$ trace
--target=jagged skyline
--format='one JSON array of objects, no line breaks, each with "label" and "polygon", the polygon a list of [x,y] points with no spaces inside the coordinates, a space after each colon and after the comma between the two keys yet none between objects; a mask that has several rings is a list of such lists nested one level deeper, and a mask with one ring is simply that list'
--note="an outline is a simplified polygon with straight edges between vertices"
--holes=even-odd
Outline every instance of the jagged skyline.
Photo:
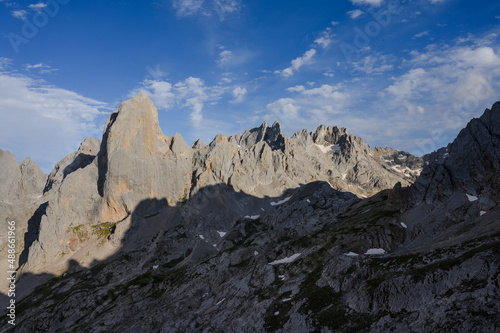
[{"label": "jagged skyline", "polygon": [[160,109],[160,125],[168,136],[180,132],[189,144],[199,138],[208,143],[218,133],[230,135],[267,122],[281,121],[287,135],[304,128],[313,129],[322,124],[346,127],[354,134],[364,138],[371,146],[388,146],[422,155],[449,143],[470,118],[479,116],[499,95],[499,4],[492,2],[480,4],[469,0],[455,1],[420,0],[411,2],[388,0],[319,1],[315,2],[212,0],[163,0],[152,3],[136,1],[124,3],[80,2],[61,0],[20,2],[8,0],[0,3],[5,16],[0,25],[4,33],[0,66],[0,111],[3,117],[0,127],[0,147],[14,153],[21,160],[29,155],[47,172],[67,154],[75,150],[86,136],[100,137],[106,119],[120,102],[140,92],[146,92]]}]

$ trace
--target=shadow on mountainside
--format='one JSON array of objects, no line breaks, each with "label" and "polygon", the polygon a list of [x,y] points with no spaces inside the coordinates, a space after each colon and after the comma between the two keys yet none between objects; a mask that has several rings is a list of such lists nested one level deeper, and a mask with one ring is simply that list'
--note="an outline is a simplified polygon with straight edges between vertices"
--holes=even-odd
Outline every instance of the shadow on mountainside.
[{"label": "shadow on mountainside", "polygon": [[[202,188],[189,200],[170,207],[164,198],[147,199],[139,203],[126,219],[115,223],[107,222],[96,225],[90,242],[115,244],[117,251],[105,260],[95,261],[88,267],[82,267],[76,260],[69,260],[67,269],[59,276],[48,274],[23,274],[18,281],[17,327],[10,327],[5,316],[1,331],[26,332],[121,332],[282,331],[328,331],[359,332],[413,331],[424,332],[447,331],[497,331],[500,327],[500,232],[498,199],[492,196],[491,209],[483,213],[481,205],[489,204],[482,195],[499,187],[483,181],[474,189],[466,176],[461,187],[456,185],[462,173],[453,171],[442,156],[432,156],[416,183],[420,188],[402,189],[399,185],[362,200],[350,193],[336,191],[326,182],[314,182],[287,191],[279,198],[260,198],[249,195],[222,184]],[[31,218],[25,238],[26,247],[37,239],[41,219],[47,206],[41,206]],[[465,161],[470,151],[458,145],[456,151],[464,153],[445,157],[447,161]],[[389,255],[369,256],[368,249],[387,251]],[[99,166],[99,191],[101,195],[105,175]],[[479,198],[471,201],[466,191],[473,191]],[[484,164],[496,178],[495,165]],[[27,247],[20,258],[25,262],[29,254]],[[1,309],[9,299],[1,294]],[[477,168],[473,164],[465,169],[473,173]]]},{"label": "shadow on mountainside", "polygon": [[[234,331],[263,330],[270,332],[284,328],[293,319],[312,323],[315,328],[327,327],[339,331],[362,332],[388,314],[399,320],[401,313],[410,313],[444,297],[453,306],[464,298],[452,297],[456,291],[474,299],[474,292],[487,290],[487,285],[479,282],[468,286],[469,281],[487,281],[491,273],[483,269],[485,260],[494,268],[500,242],[500,234],[491,234],[488,239],[465,243],[459,247],[429,253],[413,253],[396,256],[345,256],[350,252],[362,254],[370,248],[383,248],[390,252],[398,249],[407,237],[407,230],[400,223],[401,216],[398,189],[384,191],[362,201],[352,194],[334,191],[327,182],[315,182],[289,190],[278,198],[258,198],[220,184],[203,188],[190,199],[174,206],[166,205],[164,199],[148,199],[141,202],[127,220],[108,227],[102,242],[119,241],[119,250],[106,260],[93,262],[87,269],[71,259],[66,270],[61,276],[22,274],[16,289],[21,290],[31,284],[45,282],[16,303],[17,326],[11,327],[5,318],[0,327],[6,332],[78,332],[82,331],[165,332],[200,332],[206,329]],[[489,300],[497,294],[490,290],[476,313],[469,314],[467,322],[484,321],[495,308]],[[457,321],[449,315],[450,322],[441,328]],[[442,287],[435,289],[430,282]]]},{"label": "shadow on mountainside", "polygon": [[[67,270],[60,275],[26,273],[20,276],[16,286],[17,302],[17,322],[28,331],[44,330],[36,325],[38,318],[33,311],[47,304],[53,305],[62,302],[82,302],[82,297],[86,298],[86,313],[77,316],[90,315],[102,303],[101,296],[91,298],[92,290],[112,286],[124,292],[132,285],[145,283],[149,280],[156,281],[160,278],[172,282],[182,276],[181,272],[229,249],[241,246],[254,233],[266,231],[272,245],[295,240],[321,230],[326,222],[316,224],[303,220],[302,216],[321,208],[332,209],[332,217],[359,200],[352,194],[335,191],[326,182],[315,182],[286,191],[280,198],[260,198],[240,192],[235,192],[231,186],[220,184],[203,188],[191,198],[174,206],[169,206],[164,199],[147,199],[138,204],[134,211],[127,219],[100,230],[94,237],[103,242],[119,241],[120,245],[116,253],[103,261],[94,261],[88,268],[80,266],[78,262],[70,259]],[[38,236],[40,222],[48,203],[43,203],[31,218],[25,238],[26,247],[21,254],[20,263],[25,264],[29,253],[29,247]],[[63,328],[79,319],[71,311],[57,316],[59,328]],[[0,301],[3,310],[9,300],[8,296],[1,294]],[[295,213],[293,218],[287,217]],[[28,327],[21,323],[29,323]]]}]

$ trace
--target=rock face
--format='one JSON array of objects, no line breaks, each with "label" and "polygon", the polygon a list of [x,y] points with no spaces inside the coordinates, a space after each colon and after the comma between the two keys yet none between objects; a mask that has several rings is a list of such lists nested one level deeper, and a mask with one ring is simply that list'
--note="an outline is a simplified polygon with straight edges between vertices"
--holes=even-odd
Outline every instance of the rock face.
[{"label": "rock face", "polygon": [[[320,126],[315,133],[301,132],[289,139],[282,134],[279,121],[268,127],[265,122],[259,127],[231,137],[219,135],[206,147],[200,140],[190,148],[179,134],[169,137],[165,136],[159,127],[157,110],[149,98],[143,93],[123,103],[110,117],[105,126],[102,142],[90,137],[82,143],[78,151],[69,155],[57,164],[49,176],[36,214],[34,208],[28,246],[22,253],[22,272],[46,272],[57,274],[65,270],[69,259],[77,260],[81,264],[88,265],[95,259],[104,257],[116,249],[130,224],[130,215],[137,210],[140,203],[141,215],[145,217],[156,214],[168,206],[174,206],[191,198],[204,188],[223,184],[234,190],[261,198],[281,196],[286,190],[315,181],[326,181],[335,189],[366,196],[394,186],[398,181],[408,186],[419,172],[423,161],[407,153],[378,148],[373,150],[361,139],[348,134],[345,128]],[[17,191],[12,186],[19,183],[19,174],[5,170],[8,175],[13,175],[2,191]],[[110,236],[110,225],[113,231],[111,246],[98,249],[103,237]],[[234,217],[246,215],[245,209],[239,209],[226,225],[234,222]],[[36,185],[23,182],[29,191],[36,191]],[[33,163],[28,161],[24,167],[28,171]],[[143,204],[150,199],[150,206]],[[59,260],[62,253],[66,260]]]},{"label": "rock face", "polygon": [[[106,124],[99,156],[99,190],[103,198],[101,221],[118,221],[127,217],[142,200],[150,198],[161,198],[172,204],[188,194],[191,177],[192,151],[179,134],[169,138],[162,133],[158,123],[158,116],[156,108],[148,97],[142,94],[122,104],[118,110],[113,113]],[[145,208],[145,214],[155,214],[159,207]]]},{"label": "rock face", "polygon": [[[0,150],[0,252],[7,254],[8,228],[8,222],[15,221],[16,250],[20,252],[25,245],[25,234],[28,230],[28,221],[34,212],[41,203],[41,198],[47,177],[37,165],[30,158],[26,158],[19,166],[15,156],[6,151]],[[11,270],[6,260],[0,261],[0,269],[5,272]],[[2,292],[7,287],[8,281],[1,279],[0,286]],[[16,266],[20,263],[17,255]]]},{"label": "rock face", "polygon": [[[109,118],[101,141],[86,138],[79,150],[58,163],[43,186],[35,180],[42,178],[30,161],[20,168],[11,154],[0,152],[3,206],[19,196],[19,187],[38,197],[27,223],[18,289],[23,291],[15,332],[51,331],[198,332],[224,331],[281,332],[434,332],[438,331],[493,332],[500,330],[500,251],[499,199],[500,102],[480,118],[472,120],[451,145],[422,158],[388,148],[370,148],[363,140],[348,134],[345,128],[320,126],[315,132],[301,131],[287,139],[277,122],[228,137],[219,134],[208,146],[199,141],[189,148],[180,135],[165,137],[159,128],[156,109],[144,94],[123,103]],[[58,275],[35,290],[30,289]]]},{"label": "rock face", "polygon": [[391,188],[399,182],[406,186],[413,182],[419,174],[424,161],[405,152],[399,152],[389,148],[384,149],[377,147],[374,151],[362,139],[348,134],[345,128],[320,126],[313,134],[306,131],[299,132],[288,138],[282,134],[280,125],[277,121],[270,127],[264,122],[260,127],[248,130],[244,133],[227,138],[221,135],[216,137],[210,145],[199,149],[194,157],[194,177],[191,195],[203,186],[221,183],[233,186],[235,190],[241,190],[256,196],[277,196],[287,189],[318,180],[326,181],[335,189],[352,192],[362,197],[374,194],[383,189]]}]

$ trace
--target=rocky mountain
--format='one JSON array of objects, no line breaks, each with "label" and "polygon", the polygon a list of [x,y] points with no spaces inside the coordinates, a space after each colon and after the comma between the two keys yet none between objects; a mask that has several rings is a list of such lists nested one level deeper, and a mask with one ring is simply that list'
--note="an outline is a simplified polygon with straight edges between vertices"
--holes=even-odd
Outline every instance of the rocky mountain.
[{"label": "rocky mountain", "polygon": [[78,151],[65,157],[47,177],[29,159],[19,166],[11,154],[0,152],[1,184],[2,221],[16,220],[18,227],[18,326],[4,325],[3,329],[16,332],[218,332],[434,332],[438,331],[493,332],[500,330],[499,298],[499,228],[500,102],[478,119],[473,119],[449,146],[422,158],[387,148],[371,148],[361,139],[347,133],[345,128],[320,126],[315,132],[302,131],[289,138],[282,133],[278,122],[231,136],[218,135],[208,146],[197,140],[190,148],[179,134],[167,138],[159,128],[156,109],[147,96],[141,94],[123,103],[108,119],[101,141],[91,138],[84,140]]}]

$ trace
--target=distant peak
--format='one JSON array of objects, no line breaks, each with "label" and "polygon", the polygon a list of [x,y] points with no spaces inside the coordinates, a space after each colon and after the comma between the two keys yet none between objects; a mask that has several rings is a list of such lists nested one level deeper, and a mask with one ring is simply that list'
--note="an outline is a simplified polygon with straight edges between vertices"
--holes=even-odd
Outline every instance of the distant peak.
[{"label": "distant peak", "polygon": [[206,145],[199,139],[195,141],[192,146],[193,149],[200,149],[206,146]]},{"label": "distant peak", "polygon": [[498,101],[494,103],[492,107],[492,111],[495,112],[500,112],[500,101]]}]

